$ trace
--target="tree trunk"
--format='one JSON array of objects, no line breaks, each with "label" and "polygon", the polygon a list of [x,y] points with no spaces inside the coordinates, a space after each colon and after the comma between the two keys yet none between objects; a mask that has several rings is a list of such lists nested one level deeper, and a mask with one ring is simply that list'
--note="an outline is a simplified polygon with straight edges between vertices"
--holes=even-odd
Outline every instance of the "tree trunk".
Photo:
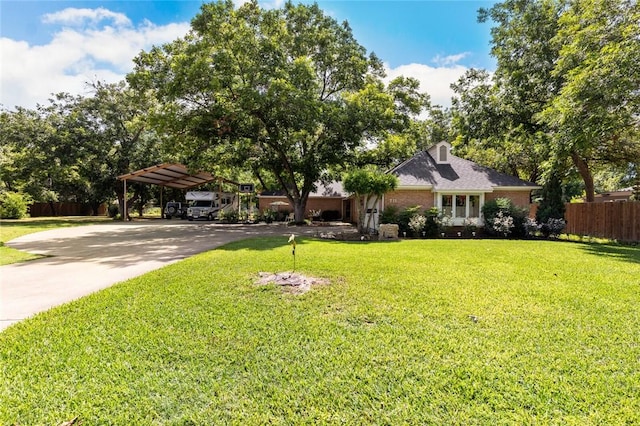
[{"label": "tree trunk", "polygon": [[[122,194],[118,194],[118,201],[120,216],[122,221],[126,221],[128,217],[125,215],[124,208],[124,197]],[[127,210],[128,210],[130,206],[127,202]]]},{"label": "tree trunk", "polygon": [[296,223],[300,223],[304,222],[304,214],[306,206],[306,205],[302,203],[302,200],[298,200],[298,204],[294,204],[294,219]]},{"label": "tree trunk", "polygon": [[[128,212],[124,212],[124,196],[121,192],[117,194],[118,198],[119,210],[121,214],[122,221],[131,220],[130,216],[129,216]],[[130,210],[132,206],[134,201],[138,198],[138,194],[134,194],[131,198],[127,200],[127,210]]]},{"label": "tree trunk", "polygon": [[91,210],[91,215],[93,216],[97,216],[100,206],[101,203],[97,201],[92,201],[89,203]]},{"label": "tree trunk", "polygon": [[51,216],[57,216],[56,214],[54,202],[53,201],[49,201],[49,205],[51,213]]},{"label": "tree trunk", "polygon": [[[368,217],[367,220],[365,228],[364,228],[367,233],[369,232],[371,222],[373,215],[374,217],[374,212],[376,209],[376,204],[377,206],[379,200],[379,196],[377,195],[376,195],[372,204],[370,208],[369,205],[369,200],[367,197],[367,204],[365,207],[365,214],[371,207],[371,212]],[[375,227],[375,223],[374,221],[374,225]]]},{"label": "tree trunk", "polygon": [[583,180],[585,185],[586,199],[587,202],[594,202],[595,190],[593,177],[586,160],[579,156],[575,151],[571,153],[571,157]]},{"label": "tree trunk", "polygon": [[364,221],[366,213],[366,208],[364,207],[367,202],[367,197],[362,195],[356,194],[355,201],[356,210],[357,224],[358,232],[363,235],[365,232],[364,225],[365,227]]}]

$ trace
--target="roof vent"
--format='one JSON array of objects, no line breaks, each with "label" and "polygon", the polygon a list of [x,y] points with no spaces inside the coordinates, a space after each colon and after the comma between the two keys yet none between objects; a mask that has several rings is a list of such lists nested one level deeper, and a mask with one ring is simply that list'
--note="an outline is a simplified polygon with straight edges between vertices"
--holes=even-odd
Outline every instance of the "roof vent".
[{"label": "roof vent", "polygon": [[450,155],[451,146],[448,142],[443,141],[433,146],[429,151],[429,154],[434,158],[437,164],[450,164],[450,159],[451,153]]}]

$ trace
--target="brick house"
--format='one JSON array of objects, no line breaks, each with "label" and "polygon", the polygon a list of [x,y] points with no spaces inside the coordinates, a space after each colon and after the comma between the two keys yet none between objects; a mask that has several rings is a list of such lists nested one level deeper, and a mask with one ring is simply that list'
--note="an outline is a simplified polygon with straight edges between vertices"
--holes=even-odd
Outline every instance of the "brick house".
[{"label": "brick house", "polygon": [[[306,207],[308,216],[311,211],[321,211],[325,213],[325,218],[327,213],[331,212],[334,218],[347,222],[355,222],[356,218],[355,216],[354,201],[344,190],[340,182],[333,182],[329,183],[317,183],[317,189],[310,194]],[[267,209],[274,210],[280,212],[292,212],[293,208],[287,198],[282,191],[267,192],[265,191],[258,196],[258,206],[261,212]]]},{"label": "brick house", "polygon": [[[542,188],[535,184],[494,170],[450,154],[451,146],[448,142],[443,141],[405,161],[388,172],[398,176],[398,184],[397,189],[384,195],[377,206],[368,206],[368,213],[373,213],[372,223],[376,229],[379,224],[379,212],[393,205],[400,211],[418,205],[424,210],[436,207],[452,218],[452,226],[462,226],[465,219],[475,219],[479,226],[483,225],[481,214],[482,207],[487,201],[498,198],[510,198],[515,205],[531,210],[536,207],[531,202],[531,191]],[[334,182],[330,184],[319,184],[318,189],[310,195],[307,205],[307,210],[339,211],[341,221],[356,223],[357,219],[354,199],[345,192],[340,182]],[[292,207],[282,193],[264,193],[259,196],[259,207],[261,211],[270,208],[276,203],[281,203],[281,210],[292,211]]]},{"label": "brick house", "polygon": [[398,176],[398,185],[395,191],[385,194],[381,203],[382,210],[392,205],[401,210],[413,206],[419,205],[425,210],[435,206],[452,218],[454,226],[462,226],[465,219],[475,219],[478,225],[482,225],[481,209],[485,202],[498,198],[510,198],[515,205],[531,210],[531,191],[542,188],[535,184],[494,170],[455,156],[450,153],[451,145],[444,141],[418,153],[388,172]]}]

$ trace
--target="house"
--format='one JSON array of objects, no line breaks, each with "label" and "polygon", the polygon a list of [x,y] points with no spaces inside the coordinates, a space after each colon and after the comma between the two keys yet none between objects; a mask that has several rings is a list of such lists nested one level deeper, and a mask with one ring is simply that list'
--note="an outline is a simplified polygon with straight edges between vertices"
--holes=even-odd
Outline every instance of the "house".
[{"label": "house", "polygon": [[511,199],[515,205],[531,210],[531,191],[542,188],[535,184],[494,170],[455,156],[450,153],[451,145],[444,141],[418,153],[390,171],[398,177],[398,185],[395,191],[385,194],[382,201],[382,209],[392,206],[402,210],[408,207],[419,205],[425,210],[436,207],[452,218],[453,226],[462,226],[466,219],[474,219],[478,225],[482,225],[481,208],[487,201],[502,197]]},{"label": "house", "polygon": [[625,201],[629,201],[633,193],[633,187],[628,187],[630,188],[625,188],[614,191],[602,193],[600,194],[596,194],[594,198],[594,202],[604,202]]},{"label": "house", "polygon": [[[344,190],[341,183],[336,181],[327,183],[319,182],[316,186],[316,190],[310,194],[306,206],[307,212],[316,211],[320,211],[324,212],[324,217],[328,217],[332,220],[341,220],[345,222],[355,222],[356,220],[353,199]],[[258,197],[258,205],[260,212],[269,209],[279,212],[292,212],[293,208],[283,191],[264,191]]]},{"label": "house", "polygon": [[[465,219],[473,219],[479,226],[483,225],[481,213],[482,207],[487,201],[498,198],[510,198],[515,205],[531,210],[533,206],[531,202],[531,192],[542,187],[537,185],[455,156],[450,153],[451,145],[444,140],[425,151],[421,151],[388,172],[398,176],[398,185],[395,190],[384,195],[377,206],[368,206],[367,215],[373,213],[372,224],[376,229],[379,224],[379,214],[385,209],[392,206],[401,211],[407,208],[419,205],[424,210],[436,207],[452,218],[452,226],[463,226]],[[306,210],[338,211],[340,219],[346,222],[357,222],[354,198],[344,191],[340,182],[334,182],[327,184],[318,183],[317,190],[310,195]],[[286,197],[280,192],[263,192],[259,197],[259,207],[261,211],[278,205],[278,210],[290,212],[292,208]]]}]

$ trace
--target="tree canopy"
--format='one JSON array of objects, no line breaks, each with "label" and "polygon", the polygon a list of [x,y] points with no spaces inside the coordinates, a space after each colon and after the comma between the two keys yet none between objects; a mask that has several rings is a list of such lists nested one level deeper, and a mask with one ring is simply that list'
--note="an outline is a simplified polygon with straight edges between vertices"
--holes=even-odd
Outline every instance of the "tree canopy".
[{"label": "tree canopy", "polygon": [[187,36],[139,55],[135,60],[136,68],[127,80],[138,90],[155,94],[161,103],[154,120],[171,138],[171,147],[183,156],[188,164],[210,167],[214,164],[248,168],[264,182],[275,181],[293,204],[296,221],[304,218],[306,202],[315,185],[334,166],[352,163],[359,148],[394,132],[400,132],[407,126],[410,117],[419,113],[429,98],[418,92],[415,80],[400,77],[385,87],[381,62],[356,41],[347,22],[340,24],[322,12],[319,6],[287,3],[280,9],[264,10],[253,0],[236,9],[230,0],[203,5]]},{"label": "tree canopy", "polygon": [[635,171],[640,157],[639,116],[638,102],[640,82],[636,68],[640,62],[639,5],[633,0],[566,1],[562,0],[506,0],[479,12],[479,21],[493,21],[492,36],[492,54],[498,60],[494,75],[472,69],[453,87],[456,93],[453,106],[453,126],[457,133],[455,145],[462,153],[475,159],[484,157],[484,163],[514,174],[519,174],[533,181],[543,182],[559,171],[567,177],[571,174],[570,166],[579,173],[584,183],[587,201],[594,200],[594,173],[602,169],[619,168]]},{"label": "tree canopy", "polygon": [[398,178],[394,175],[380,172],[373,167],[352,170],[343,176],[343,183],[344,189],[355,197],[359,232],[364,233],[370,229],[371,220],[374,215],[370,213],[365,223],[365,215],[368,209],[376,209],[379,198],[386,193],[395,190],[398,184]]},{"label": "tree canopy", "polygon": [[638,71],[640,60],[640,6],[637,1],[629,0],[572,1],[559,19],[559,30],[552,42],[560,47],[558,60],[551,74],[556,78],[563,75],[566,83],[541,114],[542,120],[551,126],[555,138],[554,151],[556,156],[570,156],[584,179],[587,187],[587,198],[591,200],[594,187],[592,175],[594,165],[621,166],[640,163],[640,77]]},{"label": "tree canopy", "polygon": [[[139,168],[158,162],[161,156],[157,136],[148,127],[146,117],[150,107],[149,100],[130,90],[125,82],[114,84],[94,83],[92,96],[84,97],[61,93],[53,97],[47,105],[31,110],[20,108],[13,112],[3,111],[0,115],[0,140],[3,153],[0,178],[4,187],[12,191],[19,191],[30,195],[36,201],[73,201],[90,203],[96,212],[98,205],[117,196],[123,202],[122,186],[117,180],[117,176],[129,172],[132,167]],[[150,189],[140,187],[135,189],[138,197]]]}]

